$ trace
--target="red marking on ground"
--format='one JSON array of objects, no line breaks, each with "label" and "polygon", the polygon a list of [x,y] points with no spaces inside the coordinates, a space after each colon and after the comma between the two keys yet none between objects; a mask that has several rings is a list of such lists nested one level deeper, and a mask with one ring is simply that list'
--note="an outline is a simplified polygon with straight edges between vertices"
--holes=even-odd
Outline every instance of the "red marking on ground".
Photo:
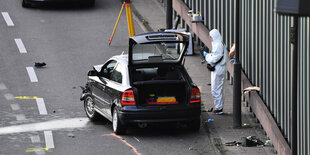
[{"label": "red marking on ground", "polygon": [[142,154],[138,152],[136,148],[135,148],[125,140],[121,137],[115,134],[116,133],[113,133],[109,134],[105,134],[101,136],[111,136],[115,137],[121,141],[133,150],[133,152],[137,155],[142,155]]}]

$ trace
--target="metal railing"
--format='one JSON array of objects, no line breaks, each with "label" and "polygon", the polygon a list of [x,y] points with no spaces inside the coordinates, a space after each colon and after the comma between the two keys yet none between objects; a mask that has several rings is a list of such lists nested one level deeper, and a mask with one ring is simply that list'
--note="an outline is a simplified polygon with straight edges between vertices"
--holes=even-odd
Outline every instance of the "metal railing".
[{"label": "metal railing", "polygon": [[[274,10],[276,4],[276,0],[240,0],[240,7],[241,11],[240,24],[241,27],[240,32],[240,59],[243,70],[252,84],[261,88],[260,96],[263,100],[276,121],[282,133],[290,144],[291,137],[291,128],[292,84],[292,56],[293,46],[290,39],[290,29],[293,25],[293,18],[288,16],[278,15]],[[299,40],[298,51],[299,55],[298,72],[298,130],[298,154],[310,154],[310,76],[310,18],[303,17],[299,19]],[[228,48],[235,42],[235,16],[236,0],[181,0],[195,13],[200,13],[203,17],[205,26],[210,30],[214,28],[218,29],[221,33]],[[180,26],[190,29],[183,20]]]}]

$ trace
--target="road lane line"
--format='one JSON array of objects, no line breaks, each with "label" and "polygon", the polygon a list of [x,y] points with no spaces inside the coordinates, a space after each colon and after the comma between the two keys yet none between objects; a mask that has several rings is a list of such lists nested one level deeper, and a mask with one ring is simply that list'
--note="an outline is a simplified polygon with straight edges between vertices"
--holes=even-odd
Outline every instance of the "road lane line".
[{"label": "road lane line", "polygon": [[14,26],[14,24],[9,15],[8,12],[1,12],[3,17],[6,22],[8,26]]},{"label": "road lane line", "polygon": [[46,107],[44,101],[44,99],[42,98],[37,98],[36,100],[40,115],[47,115],[47,112]]},{"label": "road lane line", "polygon": [[33,67],[26,67],[29,77],[31,82],[38,82],[38,80],[34,70]]},{"label": "road lane line", "polygon": [[27,53],[27,51],[21,39],[19,38],[15,38],[17,39],[14,39],[16,44],[18,48],[20,53]]},{"label": "road lane line", "polygon": [[10,104],[11,107],[13,111],[17,111],[20,110],[20,106],[17,104]]},{"label": "road lane line", "polygon": [[26,119],[25,115],[21,114],[20,114],[16,115],[16,117],[17,121],[21,121],[26,120]]},{"label": "road lane line", "polygon": [[0,90],[6,90],[7,88],[5,84],[4,83],[0,83]]},{"label": "road lane line", "polygon": [[37,147],[35,148],[27,148],[25,152],[35,152],[37,155],[38,153],[37,152],[42,152],[40,153],[39,154],[45,154],[44,150],[45,151],[51,150],[48,148]]},{"label": "road lane line", "polygon": [[29,132],[42,131],[51,130],[70,129],[82,128],[87,127],[92,125],[90,123],[89,125],[89,120],[87,117],[83,118],[85,117],[81,118],[72,118],[68,119],[54,120],[43,122],[34,123],[17,125],[8,126],[4,127],[0,127],[0,135],[9,134],[20,133]]},{"label": "road lane line", "polygon": [[17,96],[14,98],[19,99],[37,99],[39,97],[35,96]]},{"label": "road lane line", "polygon": [[12,94],[8,93],[6,94],[4,94],[4,96],[6,99],[7,100],[14,100],[14,96]]},{"label": "road lane line", "polygon": [[45,142],[46,144],[46,148],[55,148],[54,143],[52,132],[53,131],[44,131]]}]

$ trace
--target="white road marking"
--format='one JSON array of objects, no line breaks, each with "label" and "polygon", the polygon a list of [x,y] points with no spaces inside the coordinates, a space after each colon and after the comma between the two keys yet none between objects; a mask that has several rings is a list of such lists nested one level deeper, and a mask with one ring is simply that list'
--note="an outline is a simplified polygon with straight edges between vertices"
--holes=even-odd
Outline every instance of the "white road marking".
[{"label": "white road marking", "polygon": [[14,96],[12,94],[8,93],[6,94],[4,94],[4,96],[6,99],[7,100],[14,100]]},{"label": "white road marking", "polygon": [[53,131],[44,131],[45,140],[46,146],[46,148],[55,148],[54,143],[52,132]]},{"label": "white road marking", "polygon": [[42,98],[37,98],[36,100],[38,108],[40,115],[47,115],[47,112],[46,107],[44,101],[44,99]]},{"label": "white road marking", "polygon": [[40,143],[40,136],[38,135],[32,135],[31,137],[30,135],[31,142],[34,143]]},{"label": "white road marking", "polygon": [[15,111],[20,110],[20,106],[17,104],[10,104],[11,107],[13,111]]},{"label": "white road marking", "polygon": [[20,114],[16,115],[16,117],[17,121],[21,121],[26,120],[26,119],[25,115],[21,114]]},{"label": "white road marking", "polygon": [[29,77],[31,82],[38,82],[38,80],[34,70],[33,67],[26,67]]},{"label": "white road marking", "polygon": [[16,44],[18,48],[20,53],[27,53],[27,51],[21,39],[19,38],[15,38],[17,39],[14,39]]},{"label": "white road marking", "polygon": [[14,24],[9,15],[8,12],[1,12],[3,17],[6,22],[8,26],[14,26]]},{"label": "white road marking", "polygon": [[0,83],[0,90],[6,90],[7,88],[5,84],[4,83]]},{"label": "white road marking", "polygon": [[87,118],[70,118],[72,119],[67,119],[50,121],[37,123],[27,124],[17,125],[5,127],[0,127],[0,135],[17,133],[30,132],[40,131],[49,130],[55,130],[68,128],[72,129],[76,128],[80,128],[84,127],[91,126],[91,124],[89,124],[89,119]]}]

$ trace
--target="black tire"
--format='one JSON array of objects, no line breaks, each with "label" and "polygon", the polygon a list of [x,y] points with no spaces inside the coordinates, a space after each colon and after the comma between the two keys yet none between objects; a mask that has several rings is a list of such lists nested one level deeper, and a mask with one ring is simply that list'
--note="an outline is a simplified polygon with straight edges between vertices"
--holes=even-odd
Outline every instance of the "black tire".
[{"label": "black tire", "polygon": [[94,7],[95,5],[95,0],[90,0],[88,3],[89,8],[90,7]]},{"label": "black tire", "polygon": [[26,2],[25,0],[22,1],[22,6],[23,8],[27,8],[31,7],[31,4]]},{"label": "black tire", "polygon": [[200,128],[200,124],[201,122],[200,118],[198,119],[197,119],[187,123],[189,130],[194,132],[198,132]]},{"label": "black tire", "polygon": [[113,132],[118,135],[120,135],[125,134],[126,130],[126,128],[119,120],[119,113],[116,107],[113,109],[112,120],[112,124]]},{"label": "black tire", "polygon": [[95,3],[95,0],[90,0],[85,2],[79,3],[82,5],[80,6],[89,7],[94,7]]},{"label": "black tire", "polygon": [[95,111],[94,106],[94,101],[92,96],[91,95],[87,95],[84,100],[84,109],[88,118],[90,119],[90,121],[94,122],[99,120],[101,117],[101,115]]}]

